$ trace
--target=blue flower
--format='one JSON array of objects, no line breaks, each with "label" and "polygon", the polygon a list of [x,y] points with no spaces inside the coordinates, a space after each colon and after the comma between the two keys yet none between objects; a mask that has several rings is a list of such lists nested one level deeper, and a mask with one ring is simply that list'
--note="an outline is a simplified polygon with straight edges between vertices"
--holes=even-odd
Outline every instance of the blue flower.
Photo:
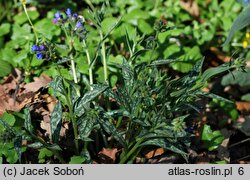
[{"label": "blue flower", "polygon": [[249,0],[244,0],[244,3],[249,3]]},{"label": "blue flower", "polygon": [[82,23],[78,21],[76,24],[75,28],[78,29],[81,27],[82,27]]},{"label": "blue flower", "polygon": [[62,14],[58,11],[57,11],[54,16],[56,20],[59,20],[63,18]]},{"label": "blue flower", "polygon": [[44,45],[40,45],[39,48],[39,50],[43,51],[47,49],[46,48]]},{"label": "blue flower", "polygon": [[39,59],[43,59],[45,55],[43,54],[45,53],[39,52],[36,54],[36,58]]},{"label": "blue flower", "polygon": [[66,11],[67,18],[68,16],[69,18],[72,14],[72,13],[71,9],[67,8]]},{"label": "blue flower", "polygon": [[32,52],[35,52],[40,50],[39,46],[35,45],[32,45],[32,49],[31,47]]}]

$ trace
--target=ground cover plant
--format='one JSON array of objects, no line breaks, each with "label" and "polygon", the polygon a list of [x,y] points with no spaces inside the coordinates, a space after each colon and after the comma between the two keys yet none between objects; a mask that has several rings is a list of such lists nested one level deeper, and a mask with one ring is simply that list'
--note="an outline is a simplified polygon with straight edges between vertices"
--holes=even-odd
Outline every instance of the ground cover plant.
[{"label": "ground cover plant", "polygon": [[0,163],[68,163],[72,164],[89,163],[240,163],[249,163],[249,151],[247,147],[249,143],[249,64],[247,60],[250,36],[247,29],[250,6],[248,1],[221,0],[209,1],[159,0],[155,1],[99,1],[67,1],[58,4],[58,1],[0,1],[3,13],[0,19],[0,93]]}]

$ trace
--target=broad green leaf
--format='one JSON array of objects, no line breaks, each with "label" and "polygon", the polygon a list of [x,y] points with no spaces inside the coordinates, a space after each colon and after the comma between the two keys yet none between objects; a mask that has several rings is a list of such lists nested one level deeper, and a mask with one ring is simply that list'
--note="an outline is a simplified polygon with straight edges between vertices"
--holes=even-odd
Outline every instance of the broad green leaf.
[{"label": "broad green leaf", "polygon": [[0,37],[5,35],[9,33],[10,31],[10,27],[12,26],[8,23],[2,23],[0,27]]},{"label": "broad green leaf", "polygon": [[[27,49],[22,49],[24,50],[19,51],[13,59],[14,60],[16,64],[23,64],[24,67],[28,65],[27,64],[26,65],[24,61],[28,56],[29,51],[25,50]],[[38,61],[37,58],[36,60]]]},{"label": "broad green leaf", "polygon": [[14,144],[12,142],[10,143],[1,143],[0,146],[0,151],[1,149],[0,153],[6,157],[6,161],[10,164],[13,164],[17,162],[18,160],[18,156],[14,148]]},{"label": "broad green leaf", "polygon": [[0,77],[2,77],[6,76],[11,73],[12,69],[12,67],[8,62],[1,60],[0,61],[0,65],[1,63],[0,68]]},{"label": "broad green leaf", "polygon": [[42,148],[42,150],[41,148],[39,152],[38,159],[39,161],[37,162],[41,163],[45,163],[45,158],[48,157],[52,157],[53,156],[53,152],[49,150],[46,148]]},{"label": "broad green leaf", "polygon": [[11,47],[5,47],[5,48],[0,50],[0,55],[1,61],[0,59],[1,63],[3,59],[5,61],[7,62],[13,66],[15,67],[18,65],[14,62],[16,61],[13,61],[14,57],[17,55],[16,50],[15,50]]},{"label": "broad green leaf", "polygon": [[85,107],[87,104],[88,103],[92,101],[104,91],[109,87],[107,85],[103,85],[99,84],[100,85],[95,85],[93,86],[93,90],[91,90],[88,92],[81,98],[77,100],[74,106],[74,111],[77,116],[81,116],[83,115],[85,111]]},{"label": "broad green leaf", "polygon": [[224,139],[224,137],[219,130],[213,131],[212,131],[210,126],[205,124],[203,128],[202,133],[201,140],[204,141],[205,146],[207,147],[209,151],[215,150],[222,142]]},{"label": "broad green leaf", "polygon": [[105,18],[101,23],[102,30],[104,33],[105,35],[113,25],[114,24],[116,23],[117,19],[113,17],[107,17],[109,18]]},{"label": "broad green leaf", "polygon": [[234,21],[228,36],[226,40],[223,45],[224,46],[228,44],[232,38],[236,31],[238,31],[242,29],[250,24],[250,5],[248,5],[238,16]]},{"label": "broad green leaf", "polygon": [[[13,18],[15,22],[19,24],[23,24],[23,23],[28,21],[26,14],[24,12],[21,14],[17,14],[19,15],[14,16],[14,18]],[[27,11],[28,14],[31,20],[34,20],[38,18],[39,16],[39,15],[38,11]]]},{"label": "broad green leaf", "polygon": [[33,41],[34,39],[34,34],[31,33],[31,29],[30,25],[26,24],[22,25],[24,26],[17,25],[19,24],[14,24],[13,27],[13,33],[11,37],[11,39],[15,41],[15,46],[18,47],[18,45],[21,46],[25,45],[28,41]]},{"label": "broad green leaf", "polygon": [[250,102],[250,93],[246,94],[241,97],[241,100]]},{"label": "broad green leaf", "polygon": [[72,156],[70,160],[69,164],[82,164],[85,160],[85,158],[81,156]]},{"label": "broad green leaf", "polygon": [[148,19],[150,16],[147,12],[140,9],[135,9],[130,12],[124,15],[123,20],[123,21],[128,22],[136,26],[138,25],[138,20],[141,19]]},{"label": "broad green leaf", "polygon": [[153,25],[151,25],[144,20],[143,19],[139,19],[138,23],[138,27],[140,31],[144,34],[150,35],[151,34],[155,31],[154,30],[152,26]]},{"label": "broad green leaf", "polygon": [[4,112],[3,116],[1,118],[11,126],[13,126],[14,125],[16,120],[14,116],[13,115],[6,112]]},{"label": "broad green leaf", "polygon": [[54,143],[58,143],[60,136],[60,132],[62,124],[62,108],[61,103],[59,100],[55,107],[51,115],[50,124],[51,130],[51,134],[52,140]]}]

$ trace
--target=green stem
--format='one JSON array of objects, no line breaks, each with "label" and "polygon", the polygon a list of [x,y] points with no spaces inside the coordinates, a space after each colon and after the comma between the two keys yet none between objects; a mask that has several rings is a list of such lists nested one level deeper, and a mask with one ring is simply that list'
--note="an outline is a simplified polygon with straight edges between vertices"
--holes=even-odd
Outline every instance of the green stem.
[{"label": "green stem", "polygon": [[117,123],[116,124],[116,128],[119,128],[122,122],[123,118],[124,117],[119,117]]},{"label": "green stem", "polygon": [[[73,59],[71,59],[71,66],[74,80],[74,83],[78,84],[77,83],[77,79],[76,72],[75,63]],[[73,58],[73,57],[72,56],[72,58]]]},{"label": "green stem", "polygon": [[67,31],[63,25],[63,29],[66,36],[66,39],[68,43],[70,50],[69,49],[71,62],[71,67],[73,75],[74,83],[77,83],[78,82],[76,73],[76,69],[74,59],[71,53],[71,52],[73,48],[73,41],[71,37],[70,39],[70,37],[67,32]]},{"label": "green stem", "polygon": [[[76,153],[79,154],[79,149],[78,134],[76,119],[74,114],[72,105],[70,97],[70,90],[68,90],[68,94],[65,88],[65,86],[64,86],[64,91],[63,93],[66,99],[67,103],[69,109],[70,117],[71,120],[73,125],[73,129],[75,141]],[[62,74],[58,65],[56,65],[56,68],[60,75],[60,76],[64,77],[62,75]],[[63,82],[64,85],[66,84],[64,83],[66,83],[64,79],[63,77]]]},{"label": "green stem", "polygon": [[107,65],[106,54],[105,50],[106,52],[105,47],[105,42],[103,40],[103,34],[101,30],[99,32],[102,43],[102,49],[101,50],[103,63],[104,71],[104,81],[107,82],[108,82],[108,72]]},{"label": "green stem", "polygon": [[36,43],[38,43],[38,36],[35,29],[33,24],[28,14],[26,6],[26,1],[22,0],[21,3],[22,1],[22,5],[24,9],[24,11],[29,22],[32,28],[36,39]]},{"label": "green stem", "polygon": [[[83,39],[83,44],[84,46],[87,59],[88,65],[89,78],[90,84],[91,85],[93,85],[93,73],[91,63],[91,61],[88,49],[87,48],[86,43]],[[93,90],[93,87],[91,86],[91,90]]]},{"label": "green stem", "polygon": [[157,30],[154,38],[154,43],[153,48],[151,53],[150,58],[148,62],[150,64],[152,62],[152,58],[155,52],[156,46],[156,42],[155,41],[157,40],[159,33]]},{"label": "green stem", "polygon": [[75,141],[76,153],[79,154],[79,146],[78,135],[77,124],[75,116],[73,110],[70,98],[71,97],[67,94],[65,94],[66,99],[69,109],[70,117],[72,122],[74,135]]},{"label": "green stem", "polygon": [[141,139],[137,141],[137,142],[129,152],[127,153],[126,154],[121,160],[119,163],[122,164],[124,164],[130,157],[138,148],[143,140],[144,139]]}]

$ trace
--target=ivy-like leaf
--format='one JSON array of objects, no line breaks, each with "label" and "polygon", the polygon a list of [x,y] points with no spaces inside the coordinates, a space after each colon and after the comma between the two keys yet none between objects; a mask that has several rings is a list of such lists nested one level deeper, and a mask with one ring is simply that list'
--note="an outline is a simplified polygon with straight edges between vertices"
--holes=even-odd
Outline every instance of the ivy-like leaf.
[{"label": "ivy-like leaf", "polygon": [[51,130],[51,134],[52,140],[54,143],[58,143],[60,134],[60,132],[62,124],[62,108],[61,103],[59,100],[55,107],[52,113],[50,121]]}]

